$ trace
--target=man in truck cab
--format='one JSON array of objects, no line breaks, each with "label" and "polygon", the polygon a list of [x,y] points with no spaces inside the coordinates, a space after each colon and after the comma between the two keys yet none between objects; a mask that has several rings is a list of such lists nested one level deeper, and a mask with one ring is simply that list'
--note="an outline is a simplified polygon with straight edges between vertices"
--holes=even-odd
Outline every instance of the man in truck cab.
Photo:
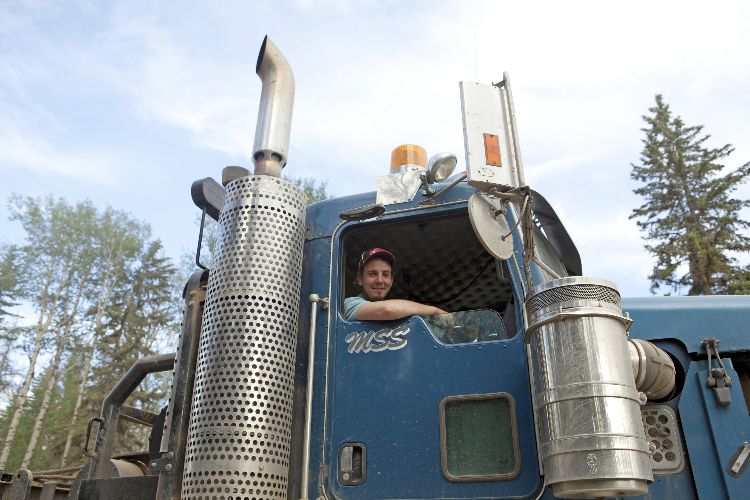
[{"label": "man in truck cab", "polygon": [[348,321],[359,320],[367,321],[374,320],[395,320],[414,315],[430,316],[439,315],[448,323],[452,323],[450,314],[439,308],[404,299],[386,299],[393,283],[393,268],[396,259],[392,253],[382,248],[374,247],[363,252],[360,257],[356,279],[358,285],[361,291],[360,295],[346,298],[344,304],[344,316]]}]

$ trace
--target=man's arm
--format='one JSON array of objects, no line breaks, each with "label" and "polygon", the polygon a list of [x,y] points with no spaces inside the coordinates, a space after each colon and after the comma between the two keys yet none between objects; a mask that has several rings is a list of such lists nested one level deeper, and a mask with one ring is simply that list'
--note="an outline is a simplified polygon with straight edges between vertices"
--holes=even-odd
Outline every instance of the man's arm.
[{"label": "man's arm", "polygon": [[366,302],[361,305],[357,311],[356,316],[356,320],[394,320],[413,315],[443,315],[448,313],[436,307],[402,299],[391,299],[373,302]]}]

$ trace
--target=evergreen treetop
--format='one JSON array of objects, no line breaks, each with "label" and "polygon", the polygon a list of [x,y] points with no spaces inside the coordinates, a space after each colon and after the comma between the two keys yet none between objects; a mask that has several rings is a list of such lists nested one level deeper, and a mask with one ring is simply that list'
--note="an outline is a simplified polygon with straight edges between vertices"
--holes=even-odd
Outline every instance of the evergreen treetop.
[{"label": "evergreen treetop", "polygon": [[703,126],[687,126],[679,116],[673,117],[670,108],[658,94],[655,106],[649,109],[650,115],[642,116],[647,126],[642,129],[645,134],[639,165],[632,164],[631,178],[642,184],[633,191],[644,199],[644,203],[632,211],[630,218],[635,220],[649,242],[645,247],[657,259],[650,276],[652,293],[664,285],[677,292],[687,288],[689,295],[740,293],[750,289],[749,272],[741,267],[735,257],[736,253],[750,251],[750,239],[743,234],[750,226],[740,215],[741,209],[750,205],[749,201],[733,198],[731,195],[750,173],[750,162],[728,172],[722,161],[735,150],[729,143],[716,149],[706,146],[709,135],[703,133]]}]

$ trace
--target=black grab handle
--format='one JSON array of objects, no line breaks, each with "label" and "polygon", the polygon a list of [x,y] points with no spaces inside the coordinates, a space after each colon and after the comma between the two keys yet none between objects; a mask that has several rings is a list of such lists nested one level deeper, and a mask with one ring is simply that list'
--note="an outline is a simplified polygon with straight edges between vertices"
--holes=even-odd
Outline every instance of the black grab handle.
[{"label": "black grab handle", "polygon": [[99,427],[97,430],[97,436],[101,426],[104,422],[103,418],[99,417],[91,417],[88,422],[85,441],[82,452],[86,456],[90,458],[95,458],[97,455],[96,451],[92,452],[88,450],[92,425],[95,421],[99,422]]}]

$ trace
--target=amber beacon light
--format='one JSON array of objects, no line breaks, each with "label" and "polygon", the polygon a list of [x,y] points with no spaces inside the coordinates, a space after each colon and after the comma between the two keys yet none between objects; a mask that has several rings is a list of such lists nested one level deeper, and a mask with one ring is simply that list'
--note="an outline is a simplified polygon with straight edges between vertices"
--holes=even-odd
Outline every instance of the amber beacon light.
[{"label": "amber beacon light", "polygon": [[427,157],[426,150],[420,146],[411,144],[406,144],[394,148],[391,154],[391,161],[390,172],[391,174],[417,170],[427,170]]}]

